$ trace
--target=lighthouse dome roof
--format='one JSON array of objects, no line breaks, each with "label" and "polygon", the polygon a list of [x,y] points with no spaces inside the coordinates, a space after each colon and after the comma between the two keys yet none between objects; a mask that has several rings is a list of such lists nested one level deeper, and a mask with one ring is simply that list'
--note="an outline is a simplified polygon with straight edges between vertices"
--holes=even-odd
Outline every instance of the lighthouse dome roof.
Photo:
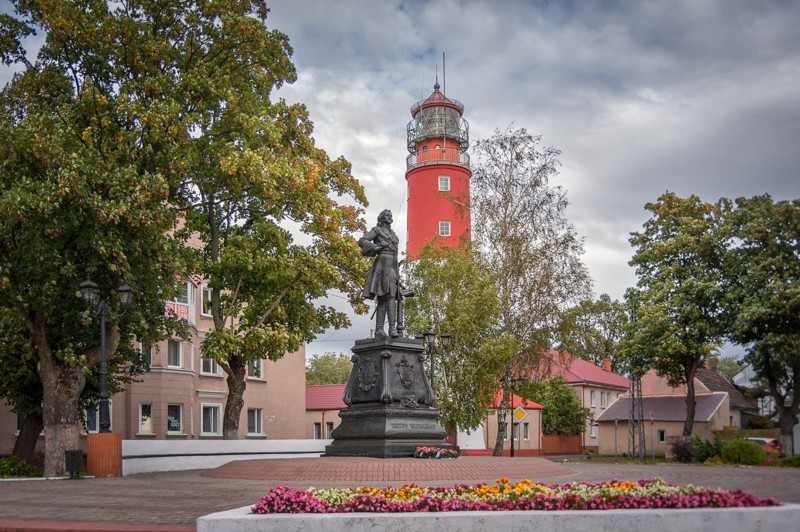
[{"label": "lighthouse dome roof", "polygon": [[464,106],[460,101],[446,97],[440,90],[440,86],[437,80],[434,86],[434,91],[427,99],[416,102],[411,108],[411,113],[414,118],[420,110],[424,108],[438,106],[443,106],[450,107],[458,111],[460,115],[463,115]]}]

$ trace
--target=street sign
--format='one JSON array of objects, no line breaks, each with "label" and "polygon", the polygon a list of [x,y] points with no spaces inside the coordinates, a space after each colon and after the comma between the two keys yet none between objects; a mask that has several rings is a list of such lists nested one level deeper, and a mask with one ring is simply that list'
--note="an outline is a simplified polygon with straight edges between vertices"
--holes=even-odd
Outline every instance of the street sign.
[{"label": "street sign", "polygon": [[520,406],[519,406],[515,408],[513,412],[513,416],[514,420],[518,423],[524,420],[527,416],[527,412]]}]

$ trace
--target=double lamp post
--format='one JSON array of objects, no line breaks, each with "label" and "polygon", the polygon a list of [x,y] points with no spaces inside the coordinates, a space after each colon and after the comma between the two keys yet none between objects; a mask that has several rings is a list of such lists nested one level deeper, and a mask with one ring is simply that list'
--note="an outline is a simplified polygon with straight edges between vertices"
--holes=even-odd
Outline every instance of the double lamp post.
[{"label": "double lamp post", "polygon": [[[432,329],[428,329],[424,334],[415,336],[416,339],[423,341],[423,345],[430,362],[430,382],[431,388],[435,397],[434,375],[435,365],[434,357],[438,352],[438,345],[436,341],[436,334]],[[449,348],[451,340],[451,336],[448,332],[444,332],[440,337],[441,346],[445,351]]]},{"label": "double lamp post", "polygon": [[100,297],[100,288],[87,276],[86,280],[78,286],[85,304],[95,317],[99,317],[101,326],[100,337],[100,392],[99,415],[99,433],[110,433],[111,422],[109,408],[108,373],[108,367],[106,358],[106,316],[119,317],[125,314],[132,300],[133,294],[131,287],[125,284],[116,289],[121,306],[121,312],[116,312],[104,301]]}]

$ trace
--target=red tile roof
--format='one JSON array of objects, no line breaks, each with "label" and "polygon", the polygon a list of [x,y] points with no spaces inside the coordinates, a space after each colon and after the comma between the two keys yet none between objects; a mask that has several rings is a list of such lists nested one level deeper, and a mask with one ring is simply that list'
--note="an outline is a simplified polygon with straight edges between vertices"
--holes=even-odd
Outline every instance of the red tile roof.
[{"label": "red tile roof", "polygon": [[306,411],[333,410],[345,409],[346,405],[342,399],[346,385],[344,384],[329,384],[325,385],[306,385]]},{"label": "red tile roof", "polygon": [[[509,400],[509,407],[513,404],[514,408],[521,406],[525,408],[537,410],[544,410],[543,406],[533,401],[524,398],[513,393],[512,396]],[[498,391],[495,395],[493,403],[490,408],[499,408],[502,398],[502,392]]]},{"label": "red tile roof", "polygon": [[621,389],[629,389],[629,380],[623,376],[603,369],[592,362],[573,356],[565,352],[549,351],[545,354],[547,358],[542,365],[544,371],[549,371],[551,377],[562,375],[566,383],[573,385],[586,384],[591,384]]}]

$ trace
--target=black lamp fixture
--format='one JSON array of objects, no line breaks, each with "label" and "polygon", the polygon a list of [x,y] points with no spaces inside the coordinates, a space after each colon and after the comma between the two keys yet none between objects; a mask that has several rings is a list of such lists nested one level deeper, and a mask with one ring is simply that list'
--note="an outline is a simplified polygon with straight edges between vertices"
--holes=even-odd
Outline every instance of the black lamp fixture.
[{"label": "black lamp fixture", "polygon": [[[438,352],[437,336],[435,332],[432,328],[430,328],[422,334],[414,337],[417,339],[422,340],[425,351],[430,361],[430,384],[435,398],[434,375],[435,365],[434,360],[435,356]],[[448,332],[444,332],[439,337],[439,342],[445,351],[449,349],[452,337]]]},{"label": "black lamp fixture", "polygon": [[129,285],[123,284],[116,290],[120,301],[121,310],[117,313],[101,299],[99,286],[88,277],[78,286],[86,306],[95,316],[100,318],[101,330],[100,347],[101,351],[100,366],[100,392],[99,415],[99,433],[109,433],[111,425],[109,407],[108,374],[105,339],[106,335],[105,328],[106,316],[120,317],[128,310],[133,297],[133,290]]}]

